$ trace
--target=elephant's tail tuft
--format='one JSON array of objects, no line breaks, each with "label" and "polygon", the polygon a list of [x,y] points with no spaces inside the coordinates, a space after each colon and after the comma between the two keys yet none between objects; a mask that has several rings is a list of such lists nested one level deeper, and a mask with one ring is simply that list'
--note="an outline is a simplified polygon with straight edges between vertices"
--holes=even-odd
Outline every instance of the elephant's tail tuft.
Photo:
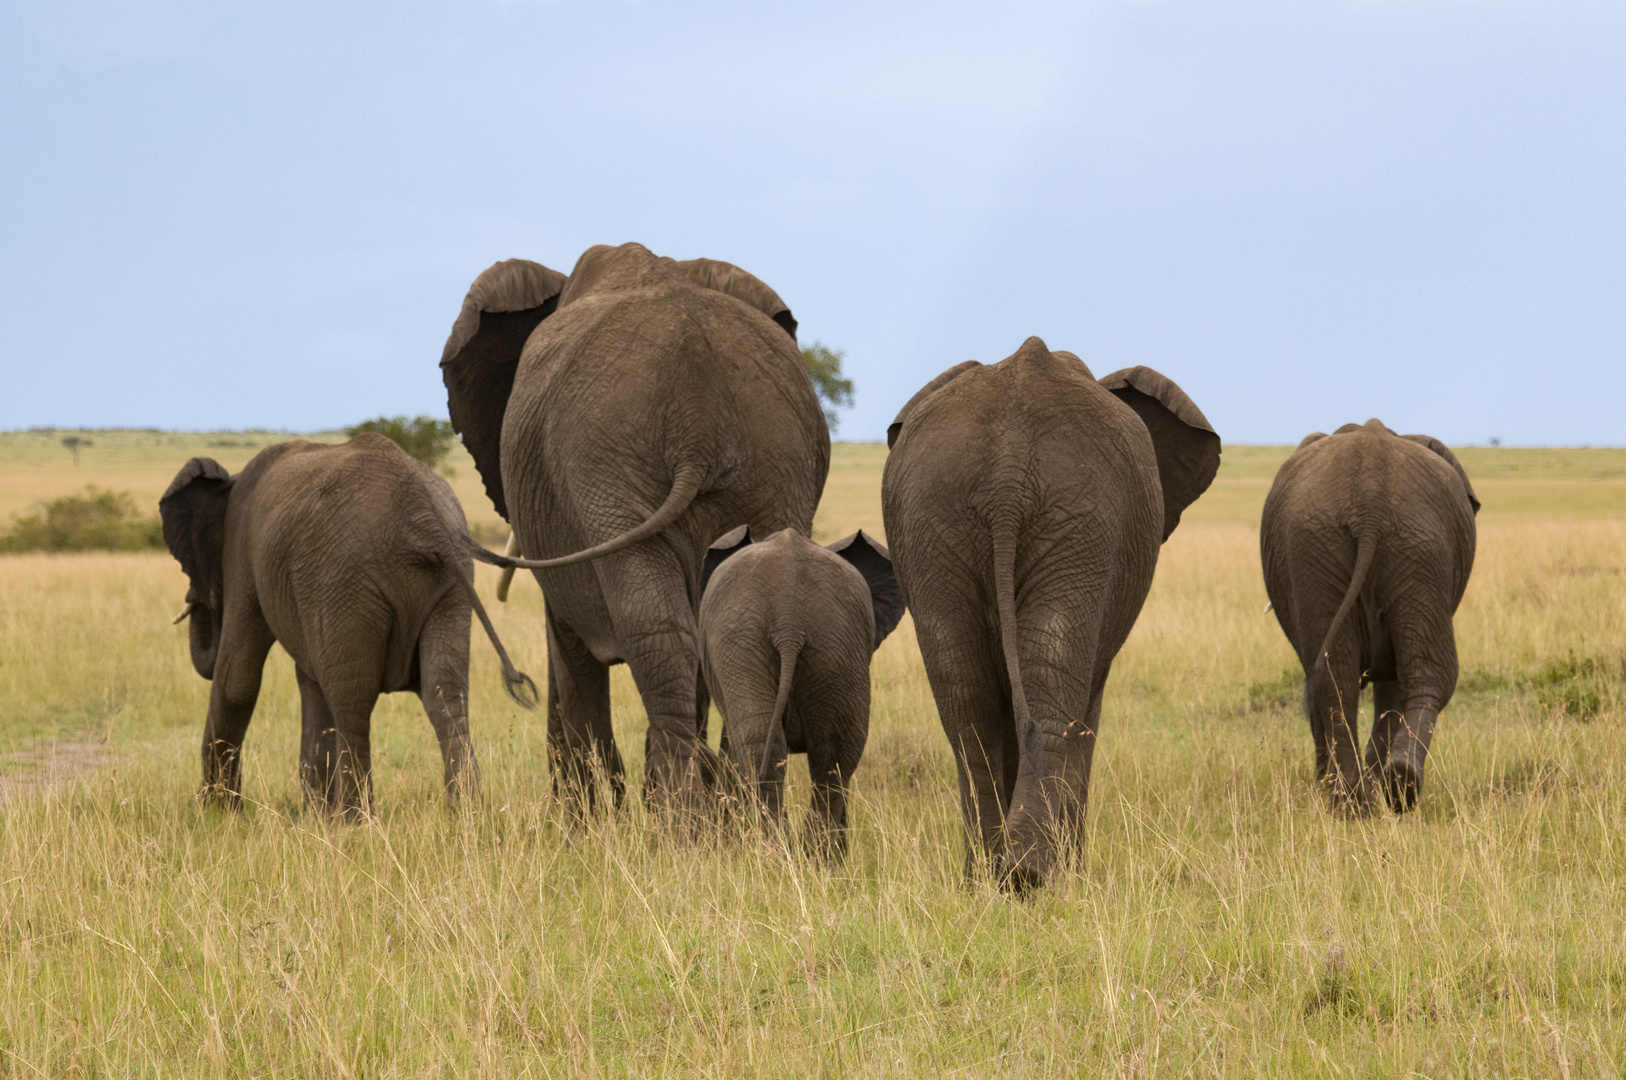
[{"label": "elephant's tail tuft", "polygon": [[1019,631],[1015,600],[1014,564],[1015,560],[1015,529],[1008,520],[994,523],[991,535],[995,591],[1000,635],[1011,693],[1012,705],[1021,751],[1036,775],[1042,779],[1045,775],[1042,734],[1028,707],[1022,676],[1018,640]]},{"label": "elephant's tail tuft", "polygon": [[501,664],[505,691],[512,700],[528,710],[535,709],[540,700],[539,692],[533,680],[514,666],[491,621],[473,585],[472,577],[463,579],[474,611],[494,648]]},{"label": "elephant's tail tuft", "polygon": [[1312,703],[1317,682],[1327,672],[1330,650],[1337,635],[1361,591],[1373,563],[1378,546],[1378,537],[1369,531],[1364,531],[1356,536],[1356,559],[1349,584],[1318,651],[1316,658],[1306,682],[1306,704]]}]

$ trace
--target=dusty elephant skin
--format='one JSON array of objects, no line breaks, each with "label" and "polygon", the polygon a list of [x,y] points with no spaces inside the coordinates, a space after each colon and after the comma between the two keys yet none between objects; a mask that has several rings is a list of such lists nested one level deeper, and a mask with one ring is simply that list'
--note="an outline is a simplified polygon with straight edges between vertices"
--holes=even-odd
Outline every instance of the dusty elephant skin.
[{"label": "dusty elephant skin", "polygon": [[790,528],[807,533],[829,468],[830,444],[825,422],[795,341],[795,319],[773,291],[743,270],[714,260],[672,261],[629,244],[587,250],[568,278],[535,263],[515,259],[492,266],[472,286],[441,360],[452,420],[468,446],[496,508],[511,522],[523,560],[480,553],[491,562],[534,570],[546,600],[549,653],[548,723],[556,786],[592,801],[595,769],[603,770],[619,803],[624,786],[622,761],[611,729],[608,666],[628,663],[649,716],[645,792],[657,809],[697,810],[719,764],[702,737],[710,700],[700,676],[697,616],[703,556],[714,538],[743,522],[762,534]]},{"label": "dusty elephant skin", "polygon": [[978,841],[1001,877],[1019,888],[1044,881],[1059,857],[1081,845],[1089,775],[1106,678],[1150,587],[1161,543],[1217,473],[1220,441],[1198,409],[1172,381],[1145,367],[1126,369],[1097,382],[1078,358],[1030,337],[1012,357],[989,367],[971,361],[943,373],[908,402],[888,432],[892,448],[883,477],[883,515],[902,591],[912,613],[933,695],[957,761],[970,874]]},{"label": "dusty elephant skin", "polygon": [[887,550],[861,531],[825,547],[788,528],[755,544],[744,525],[719,538],[705,558],[699,619],[703,673],[725,722],[725,745],[744,790],[755,795],[772,828],[784,828],[783,792],[788,754],[806,753],[814,791],[803,839],[810,853],[839,858],[846,852],[847,792],[868,736],[871,656],[902,618],[904,606]]},{"label": "dusty elephant skin", "polygon": [[[1478,500],[1460,463],[1442,443],[1426,435],[1396,435],[1374,418],[1364,425],[1347,424],[1331,436],[1311,433],[1279,470],[1265,504],[1261,528],[1261,555],[1267,592],[1279,622],[1306,671],[1305,702],[1315,746],[1317,778],[1329,783],[1332,809],[1353,814],[1369,813],[1378,785],[1391,808],[1402,813],[1416,803],[1436,717],[1452,697],[1459,672],[1452,621],[1474,562]],[[1361,687],[1373,685],[1374,719],[1364,763],[1357,761],[1357,716]]]},{"label": "dusty elephant skin", "polygon": [[478,790],[478,770],[469,731],[467,680],[471,608],[478,616],[502,662],[506,688],[521,704],[534,705],[535,687],[514,669],[474,591],[464,515],[448,484],[385,437],[370,432],[338,446],[293,441],[265,449],[234,477],[210,458],[193,458],[184,465],[159,502],[165,540],[191,581],[186,605],[193,667],[212,684],[202,749],[202,795],[240,804],[240,748],[258,696],[265,658],[278,641],[295,662],[302,703],[301,777],[308,794],[337,814],[358,814],[370,805],[370,717],[378,694],[399,691],[419,693],[439,741],[449,796]]}]

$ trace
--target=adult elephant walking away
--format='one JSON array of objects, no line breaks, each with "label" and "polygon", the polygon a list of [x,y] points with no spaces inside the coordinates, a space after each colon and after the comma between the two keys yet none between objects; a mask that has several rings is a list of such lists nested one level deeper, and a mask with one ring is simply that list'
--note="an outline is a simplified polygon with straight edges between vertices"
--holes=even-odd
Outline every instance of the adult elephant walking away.
[{"label": "adult elephant walking away", "polygon": [[302,704],[300,774],[308,793],[335,813],[359,813],[370,801],[370,716],[379,693],[410,690],[421,697],[440,744],[449,794],[477,785],[478,775],[469,728],[467,695],[470,613],[475,611],[498,654],[510,696],[532,708],[536,688],[513,667],[474,590],[463,512],[447,483],[382,435],[368,433],[338,446],[292,441],[260,451],[235,478],[210,458],[193,458],[180,470],[159,503],[165,540],[191,581],[180,620],[190,617],[190,656],[199,675],[213,681],[202,749],[203,794],[239,803],[241,745],[259,693],[265,659],[273,643],[279,641],[295,663]]},{"label": "adult elephant walking away", "polygon": [[[1280,625],[1295,648],[1306,675],[1305,701],[1316,752],[1316,776],[1329,784],[1333,809],[1358,815],[1369,812],[1377,784],[1392,809],[1402,813],[1416,804],[1436,717],[1453,696],[1458,673],[1452,618],[1464,592],[1474,560],[1478,501],[1464,469],[1446,446],[1426,435],[1398,436],[1374,418],[1364,425],[1347,424],[1332,435],[1311,433],[1278,472],[1264,507],[1260,550],[1267,591]],[[1357,717],[1361,688],[1373,684],[1374,720],[1363,766],[1357,758]]]},{"label": "adult elephant walking away", "polygon": [[1186,507],[1209,486],[1218,468],[1220,440],[1200,411],[1172,381],[1146,367],[1129,368],[1097,381],[1076,355],[1050,351],[1036,336],[999,364],[964,363],[938,376],[907,403],[888,432],[892,449],[883,477],[883,514],[895,569],[916,628],[933,694],[957,761],[970,873],[977,843],[1019,887],[1044,880],[1060,852],[1081,844],[1090,768],[1107,673],[1143,605],[1160,549]]},{"label": "adult elephant walking away", "polygon": [[691,806],[719,763],[702,738],[709,702],[700,676],[697,621],[702,561],[713,539],[741,523],[765,533],[791,528],[807,534],[828,472],[830,447],[826,425],[795,340],[796,320],[770,287],[736,267],[712,260],[677,262],[630,244],[588,249],[568,278],[535,263],[512,259],[492,266],[472,284],[441,361],[453,424],[462,434],[496,508],[512,525],[523,560],[483,554],[490,562],[533,569],[545,595],[549,652],[549,735],[556,776],[591,799],[594,762],[606,772],[619,802],[624,768],[611,728],[608,665],[628,663],[649,716],[645,790],[657,805]]}]

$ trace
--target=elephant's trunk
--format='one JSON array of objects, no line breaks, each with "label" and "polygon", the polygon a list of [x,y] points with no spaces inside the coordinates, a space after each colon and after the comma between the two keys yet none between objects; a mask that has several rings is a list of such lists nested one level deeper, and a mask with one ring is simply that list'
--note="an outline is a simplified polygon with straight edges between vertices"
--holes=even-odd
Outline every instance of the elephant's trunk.
[{"label": "elephant's trunk", "polygon": [[194,668],[201,677],[212,680],[216,664],[220,631],[220,620],[212,607],[201,603],[189,602],[190,623],[189,628],[189,649]]}]

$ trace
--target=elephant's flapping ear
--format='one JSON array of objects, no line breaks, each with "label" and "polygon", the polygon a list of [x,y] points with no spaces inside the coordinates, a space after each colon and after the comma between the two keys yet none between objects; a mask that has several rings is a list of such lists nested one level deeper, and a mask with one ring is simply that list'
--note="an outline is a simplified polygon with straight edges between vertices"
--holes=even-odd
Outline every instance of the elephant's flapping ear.
[{"label": "elephant's flapping ear", "polygon": [[1477,515],[1481,505],[1463,467],[1450,449],[1438,440],[1430,436],[1418,434],[1400,436],[1425,447],[1451,465],[1460,479],[1474,514]]},{"label": "elephant's flapping ear", "polygon": [[1328,437],[1326,433],[1320,432],[1312,432],[1304,437],[1301,441],[1295,448],[1295,453],[1312,444]]},{"label": "elephant's flapping ear", "polygon": [[702,258],[677,262],[677,266],[692,280],[704,287],[730,295],[765,314],[789,334],[795,342],[798,323],[788,307],[775,291],[757,277],[732,264],[718,260]]},{"label": "elephant's flapping ear", "polygon": [[890,450],[901,434],[902,428],[910,412],[942,387],[972,368],[981,366],[979,361],[969,360],[954,366],[938,375],[913,395],[899,412],[887,430],[887,444]]},{"label": "elephant's flapping ear", "polygon": [[566,276],[537,263],[517,258],[498,262],[479,275],[470,288],[446,344],[441,362],[451,421],[473,457],[488,494],[499,514],[508,518],[501,478],[500,439],[503,418],[524,344],[540,322],[554,311]]},{"label": "elephant's flapping ear", "polygon": [[193,611],[189,633],[192,660],[197,671],[205,679],[212,678],[223,605],[223,571],[226,509],[234,478],[212,458],[194,457],[183,466],[158,502],[165,543],[189,578],[188,611]]},{"label": "elephant's flapping ear", "polygon": [[700,592],[702,596],[711,577],[718,567],[729,557],[753,542],[748,525],[742,525],[730,531],[719,538],[710,546],[703,560],[700,584]]},{"label": "elephant's flapping ear", "polygon": [[875,634],[872,650],[878,647],[900,622],[905,610],[905,604],[888,549],[861,531],[830,544],[828,548],[853,565],[863,576],[869,588],[874,612]]},{"label": "elephant's flapping ear", "polygon": [[1174,382],[1151,368],[1137,366],[1116,371],[1098,382],[1136,412],[1146,426],[1153,440],[1164,503],[1163,540],[1167,540],[1178,524],[1183,511],[1208,488],[1217,474],[1221,447],[1220,439],[1198,407]]}]

